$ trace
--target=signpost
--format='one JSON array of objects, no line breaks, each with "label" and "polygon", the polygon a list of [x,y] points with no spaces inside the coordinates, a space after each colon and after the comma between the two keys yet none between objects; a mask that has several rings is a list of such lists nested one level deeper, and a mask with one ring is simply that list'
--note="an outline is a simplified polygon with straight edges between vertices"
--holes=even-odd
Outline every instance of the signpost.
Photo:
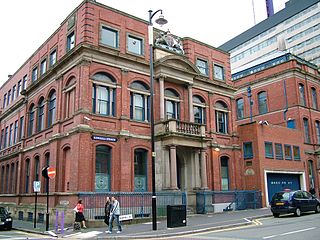
[{"label": "signpost", "polygon": [[56,173],[56,171],[54,167],[47,166],[42,169],[42,176],[46,178],[46,182],[47,200],[47,204],[46,221],[46,231],[50,230],[49,229],[49,179],[53,179],[55,177]]},{"label": "signpost", "polygon": [[36,224],[37,212],[37,193],[40,192],[41,186],[41,182],[39,181],[34,181],[33,183],[33,187],[35,194],[35,203],[34,218],[34,228],[36,228]]}]

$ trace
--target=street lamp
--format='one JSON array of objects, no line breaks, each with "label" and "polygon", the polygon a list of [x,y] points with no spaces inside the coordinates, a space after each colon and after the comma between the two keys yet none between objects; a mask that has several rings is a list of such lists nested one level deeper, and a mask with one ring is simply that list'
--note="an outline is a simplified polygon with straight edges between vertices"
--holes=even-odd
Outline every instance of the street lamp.
[{"label": "street lamp", "polygon": [[149,22],[148,27],[149,47],[150,53],[149,57],[150,69],[150,82],[151,88],[150,92],[151,94],[150,98],[151,110],[151,139],[152,161],[152,225],[153,230],[157,230],[157,222],[156,199],[155,178],[155,158],[156,154],[155,151],[154,130],[154,79],[153,58],[153,29],[152,18],[159,12],[161,13],[160,14],[159,18],[154,21],[161,26],[167,23],[167,20],[163,17],[161,8],[160,10],[155,11],[149,10]]}]

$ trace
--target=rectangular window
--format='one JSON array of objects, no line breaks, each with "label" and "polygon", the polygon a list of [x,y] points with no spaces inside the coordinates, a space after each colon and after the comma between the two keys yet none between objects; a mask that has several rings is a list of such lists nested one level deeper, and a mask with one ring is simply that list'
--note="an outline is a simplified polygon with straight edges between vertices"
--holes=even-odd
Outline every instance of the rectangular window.
[{"label": "rectangular window", "polygon": [[9,137],[8,146],[12,146],[13,144],[13,124],[14,123],[10,124],[9,135]]},{"label": "rectangular window", "polygon": [[292,160],[292,150],[291,145],[286,145],[285,143],[284,147],[285,151],[285,159],[288,160]]},{"label": "rectangular window", "polygon": [[18,120],[15,121],[14,130],[14,135],[13,142],[14,144],[17,143],[18,135]]},{"label": "rectangular window", "polygon": [[276,143],[275,144],[275,149],[276,159],[281,160],[283,160],[283,153],[282,144]]},{"label": "rectangular window", "polygon": [[21,86],[21,80],[18,81],[18,86],[16,96],[19,97],[20,96]]},{"label": "rectangular window", "polygon": [[7,95],[8,94],[4,94],[3,103],[3,108],[5,108],[6,107]]},{"label": "rectangular window", "polygon": [[119,35],[118,31],[105,26],[102,26],[101,29],[101,43],[108,46],[115,48],[117,48],[119,47],[118,40],[118,35]]},{"label": "rectangular window", "polygon": [[35,67],[32,71],[32,82],[36,81],[38,77],[38,67]]},{"label": "rectangular window", "polygon": [[27,79],[28,79],[26,74],[23,78],[23,81],[22,90],[25,90],[27,86]]},{"label": "rectangular window", "polygon": [[4,148],[3,147],[4,137],[4,129],[2,129],[1,132],[0,145],[0,149]]},{"label": "rectangular window", "polygon": [[305,141],[306,143],[310,143],[310,138],[309,129],[308,120],[309,119],[305,118],[303,120],[304,127],[304,131]]},{"label": "rectangular window", "polygon": [[295,120],[288,120],[287,123],[287,128],[295,129],[296,127]]},{"label": "rectangular window", "polygon": [[7,107],[10,103],[11,93],[11,90],[9,90],[8,92],[7,103]]},{"label": "rectangular window", "polygon": [[7,146],[8,132],[8,127],[5,128],[4,142],[4,148],[8,147]]},{"label": "rectangular window", "polygon": [[273,143],[271,142],[265,142],[265,157],[268,158],[272,158],[272,159],[274,158],[273,147]]},{"label": "rectangular window", "polygon": [[214,64],[214,79],[221,80],[225,80],[224,73],[224,68],[221,66]]},{"label": "rectangular window", "polygon": [[19,132],[19,139],[20,141],[23,137],[24,139],[24,117],[22,117],[24,116],[20,117],[20,121]]},{"label": "rectangular window", "polygon": [[12,103],[15,99],[16,95],[16,85],[14,85],[12,91]]},{"label": "rectangular window", "polygon": [[196,63],[197,67],[202,74],[207,76],[209,75],[208,68],[208,62],[206,60],[198,59],[197,58]]},{"label": "rectangular window", "polygon": [[75,47],[75,35],[73,31],[72,33],[70,33],[67,37],[67,51],[69,51]]},{"label": "rectangular window", "polygon": [[47,64],[47,60],[45,59],[41,62],[40,69],[40,75],[42,75],[46,72]]},{"label": "rectangular window", "polygon": [[128,35],[127,42],[127,48],[128,52],[139,55],[143,55],[143,40],[139,38]]},{"label": "rectangular window", "polygon": [[252,142],[245,142],[244,141],[243,146],[244,159],[252,159],[253,157],[253,155]]},{"label": "rectangular window", "polygon": [[301,160],[300,154],[300,150],[299,146],[293,146],[293,152],[294,160]]},{"label": "rectangular window", "polygon": [[57,51],[55,50],[53,50],[50,54],[49,60],[50,62],[49,61],[50,67],[54,65],[56,63],[57,57]]}]

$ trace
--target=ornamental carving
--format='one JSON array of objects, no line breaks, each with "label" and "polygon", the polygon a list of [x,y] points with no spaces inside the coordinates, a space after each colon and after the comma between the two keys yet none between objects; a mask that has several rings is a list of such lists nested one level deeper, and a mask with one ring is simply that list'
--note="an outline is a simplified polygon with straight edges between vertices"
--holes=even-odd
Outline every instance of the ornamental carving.
[{"label": "ornamental carving", "polygon": [[168,31],[160,33],[158,37],[155,40],[155,46],[173,51],[180,54],[184,54],[184,52],[181,40],[179,39],[181,38],[172,35],[169,30]]}]

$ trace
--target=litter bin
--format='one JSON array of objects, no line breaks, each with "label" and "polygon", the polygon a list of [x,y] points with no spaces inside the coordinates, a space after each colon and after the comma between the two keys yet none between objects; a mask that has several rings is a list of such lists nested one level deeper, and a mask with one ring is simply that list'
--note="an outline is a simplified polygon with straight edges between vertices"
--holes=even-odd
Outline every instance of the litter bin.
[{"label": "litter bin", "polygon": [[167,205],[167,227],[170,228],[185,226],[186,226],[187,221],[186,218],[186,205]]}]

